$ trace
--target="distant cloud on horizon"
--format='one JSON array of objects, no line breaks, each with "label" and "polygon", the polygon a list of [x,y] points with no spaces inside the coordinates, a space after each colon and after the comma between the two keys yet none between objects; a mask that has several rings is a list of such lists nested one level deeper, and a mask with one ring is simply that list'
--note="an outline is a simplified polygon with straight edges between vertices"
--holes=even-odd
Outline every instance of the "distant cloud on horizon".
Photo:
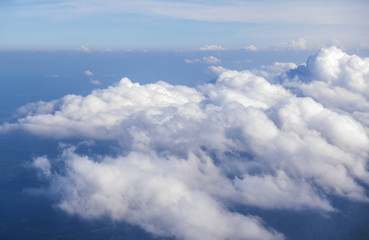
[{"label": "distant cloud on horizon", "polygon": [[83,45],[79,48],[77,48],[77,50],[85,53],[90,53],[93,51],[91,50],[87,47],[89,45],[87,44],[85,45],[87,46]]},{"label": "distant cloud on horizon", "polygon": [[281,44],[291,50],[306,50],[307,48],[307,44],[306,46],[307,41],[303,38],[299,38],[298,40],[292,40],[291,42],[285,43],[283,43]]},{"label": "distant cloud on horizon", "polygon": [[243,48],[246,50],[253,51],[258,51],[258,48],[257,47],[253,45],[250,45]]},{"label": "distant cloud on horizon", "polygon": [[200,48],[200,51],[221,51],[226,49],[221,46],[215,45],[207,45],[205,46]]},{"label": "distant cloud on horizon", "polygon": [[194,63],[198,63],[213,64],[217,64],[221,63],[221,60],[213,56],[206,56],[208,57],[203,57],[200,59],[201,58],[189,59],[188,59],[183,60],[187,63],[193,64]]}]

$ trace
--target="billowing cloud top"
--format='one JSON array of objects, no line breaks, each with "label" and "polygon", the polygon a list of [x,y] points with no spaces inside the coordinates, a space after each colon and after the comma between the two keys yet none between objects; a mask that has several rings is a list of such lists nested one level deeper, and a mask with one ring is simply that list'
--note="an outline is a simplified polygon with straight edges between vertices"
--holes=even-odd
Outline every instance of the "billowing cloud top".
[{"label": "billowing cloud top", "polygon": [[164,82],[142,85],[124,78],[116,85],[100,90],[96,90],[87,96],[69,95],[55,101],[31,103],[18,110],[24,116],[15,123],[1,125],[0,131],[19,129],[51,138],[64,139],[75,138],[84,139],[117,140],[122,148],[118,156],[82,156],[76,153],[77,146],[65,146],[60,158],[65,164],[65,169],[59,173],[46,157],[35,158],[34,164],[50,181],[49,192],[59,198],[58,206],[69,213],[79,215],[87,219],[106,217],[134,224],[157,236],[173,236],[179,239],[283,239],[283,235],[270,228],[257,216],[245,215],[227,210],[234,203],[269,209],[290,209],[296,211],[303,209],[330,212],[336,210],[328,198],[334,194],[356,201],[369,202],[364,185],[369,184],[368,160],[369,146],[369,60],[346,54],[341,50],[334,47],[321,50],[309,58],[306,64],[301,66],[279,63],[252,72],[223,70],[215,83],[192,88],[184,86],[174,86]]}]

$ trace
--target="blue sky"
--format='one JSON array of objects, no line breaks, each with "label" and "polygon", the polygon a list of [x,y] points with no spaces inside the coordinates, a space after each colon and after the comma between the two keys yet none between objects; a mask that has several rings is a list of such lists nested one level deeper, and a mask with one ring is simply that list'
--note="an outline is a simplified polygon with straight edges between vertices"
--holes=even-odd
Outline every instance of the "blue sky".
[{"label": "blue sky", "polygon": [[340,44],[347,48],[367,48],[369,43],[369,2],[360,0],[346,1],[280,1],[221,1],[194,0],[186,1],[157,1],[149,0],[127,1],[111,0],[107,1],[65,0],[50,1],[38,0],[8,0],[0,2],[0,50],[72,50],[84,46],[94,50],[111,49],[115,50],[136,49],[196,49],[206,45],[213,44],[222,46],[228,49],[237,49],[252,45],[262,49],[308,48],[315,49],[325,45]]}]

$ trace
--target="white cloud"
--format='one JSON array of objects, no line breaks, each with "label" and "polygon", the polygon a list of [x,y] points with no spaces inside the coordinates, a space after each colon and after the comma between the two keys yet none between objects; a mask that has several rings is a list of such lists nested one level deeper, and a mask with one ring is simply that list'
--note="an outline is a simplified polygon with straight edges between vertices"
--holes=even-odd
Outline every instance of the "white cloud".
[{"label": "white cloud", "polygon": [[42,156],[44,157],[39,157],[35,158],[32,164],[33,167],[41,171],[41,173],[47,177],[49,177],[51,174],[51,165],[49,161],[46,157]]},{"label": "white cloud", "polygon": [[91,70],[87,70],[83,73],[87,76],[93,76],[93,72],[89,71]]},{"label": "white cloud", "polygon": [[317,53],[309,58],[306,66],[301,66],[295,70],[293,70],[285,77],[283,85],[289,87],[302,91],[304,95],[312,97],[327,107],[339,109],[349,113],[350,114],[356,111],[365,112],[369,111],[369,97],[367,93],[369,92],[369,59],[360,57],[353,55],[351,56],[345,53],[341,49],[334,47],[322,49]]},{"label": "white cloud", "polygon": [[272,83],[277,83],[279,82],[279,78],[285,75],[289,70],[297,68],[297,66],[295,63],[291,63],[275,62],[273,65],[267,66],[262,65],[260,68],[254,69],[252,71],[255,75],[261,76],[267,80]]},{"label": "white cloud", "polygon": [[369,49],[369,44],[364,42],[361,42],[360,45],[361,48],[365,49]]},{"label": "white cloud", "polygon": [[266,209],[289,209],[295,211],[307,209],[330,212],[336,209],[329,200],[333,194],[355,201],[369,201],[364,185],[369,183],[368,159],[369,149],[369,96],[369,60],[345,53],[339,49],[333,47],[321,50],[309,58],[306,64],[298,67],[292,63],[279,63],[251,71],[230,71],[218,66],[209,67],[220,74],[216,82],[192,88],[184,86],[174,86],[164,82],[142,85],[124,78],[114,86],[96,90],[87,96],[69,95],[51,102],[39,102],[26,105],[18,111],[25,116],[19,118],[17,122],[0,126],[0,131],[19,129],[41,136],[62,139],[69,138],[111,140],[119,142],[122,152],[115,157],[102,156],[97,160],[92,156],[80,156],[73,147],[63,149],[59,161],[65,161],[65,170],[51,172],[50,161],[41,157],[35,165],[50,178],[49,192],[55,194],[59,207],[69,213],[92,219],[107,216],[117,221],[122,220],[139,226],[156,236],[174,236],[180,239],[283,239],[281,235],[265,226],[257,216],[245,215],[228,210],[234,203]]},{"label": "white cloud", "polygon": [[217,51],[224,50],[226,49],[221,46],[215,45],[208,45],[204,47],[202,47],[201,46],[200,51]]},{"label": "white cloud", "polygon": [[51,78],[58,78],[61,76],[58,74],[49,74],[51,75],[46,75],[46,77]]},{"label": "white cloud", "polygon": [[284,45],[288,48],[292,50],[305,50],[307,49],[306,42],[307,42],[304,38],[300,38],[297,40],[293,40],[289,43],[283,43],[283,45]]},{"label": "white cloud", "polygon": [[195,63],[201,62],[202,61],[198,58],[194,58],[196,59],[186,59],[184,60],[185,62],[190,64]]},{"label": "white cloud", "polygon": [[210,57],[203,57],[203,61],[208,64],[217,64],[221,63],[221,60],[213,56],[208,56]]},{"label": "white cloud", "polygon": [[257,47],[253,45],[250,45],[243,48],[246,50],[251,51],[258,51],[258,48]]},{"label": "white cloud", "polygon": [[94,79],[90,79],[90,82],[94,85],[102,85],[102,83],[98,80]]},{"label": "white cloud", "polygon": [[192,59],[185,59],[185,62],[188,63],[192,64],[193,63],[198,63],[213,64],[217,64],[221,63],[221,60],[213,56],[209,56],[207,57],[202,57],[201,59],[197,58],[190,60]]},{"label": "white cloud", "polygon": [[[177,159],[173,157],[167,159],[159,157],[154,154],[133,152],[124,157],[112,158],[107,157],[99,163],[88,157],[83,157],[74,153],[73,149],[64,149],[63,156],[66,160],[67,175],[60,175],[52,179],[50,190],[59,189],[54,194],[65,196],[57,206],[71,214],[77,214],[87,219],[94,219],[99,217],[108,216],[116,221],[124,220],[128,222],[139,226],[157,236],[175,236],[179,239],[217,240],[230,239],[282,239],[282,235],[270,230],[266,230],[258,218],[230,212],[221,204],[205,192],[188,185],[188,181],[197,184],[191,179],[191,175],[196,176],[198,164],[203,165],[204,171],[208,168],[206,163],[200,164],[201,160],[191,153],[187,159]],[[180,177],[176,176],[180,172]]]},{"label": "white cloud", "polygon": [[225,67],[219,66],[208,66],[210,67],[206,68],[207,71],[211,73],[217,74],[217,75],[221,74],[221,73],[226,71],[228,69],[223,68]]},{"label": "white cloud", "polygon": [[88,47],[87,48],[88,44],[85,45],[87,46],[83,45],[79,48],[77,48],[77,50],[83,52],[87,53],[91,53],[92,52]]}]

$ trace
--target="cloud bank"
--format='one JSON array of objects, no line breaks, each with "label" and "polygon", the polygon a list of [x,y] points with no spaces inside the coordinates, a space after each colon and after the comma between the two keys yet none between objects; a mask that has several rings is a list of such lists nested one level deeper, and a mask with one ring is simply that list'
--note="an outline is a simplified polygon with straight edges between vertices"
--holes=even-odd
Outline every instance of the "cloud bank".
[{"label": "cloud bank", "polygon": [[19,129],[41,136],[59,139],[77,139],[114,140],[120,143],[120,148],[118,156],[92,156],[77,154],[77,146],[64,146],[58,161],[65,162],[65,168],[61,171],[53,167],[52,160],[43,156],[34,159],[34,165],[50,181],[48,192],[56,196],[58,206],[67,212],[88,219],[105,217],[134,224],[157,236],[173,236],[180,239],[284,239],[283,234],[272,229],[257,216],[247,215],[228,210],[234,203],[266,209],[289,209],[295,211],[306,209],[330,213],[336,209],[329,201],[330,196],[336,195],[355,201],[369,202],[366,189],[369,182],[368,160],[369,146],[369,60],[345,53],[335,47],[321,50],[309,58],[305,65],[297,66],[291,63],[279,63],[253,71],[234,71],[222,69],[216,82],[192,88],[163,82],[141,85],[124,78],[114,86],[93,91],[87,96],[71,95],[49,102],[29,103],[18,110],[23,116],[15,123],[1,125],[0,132]]}]

